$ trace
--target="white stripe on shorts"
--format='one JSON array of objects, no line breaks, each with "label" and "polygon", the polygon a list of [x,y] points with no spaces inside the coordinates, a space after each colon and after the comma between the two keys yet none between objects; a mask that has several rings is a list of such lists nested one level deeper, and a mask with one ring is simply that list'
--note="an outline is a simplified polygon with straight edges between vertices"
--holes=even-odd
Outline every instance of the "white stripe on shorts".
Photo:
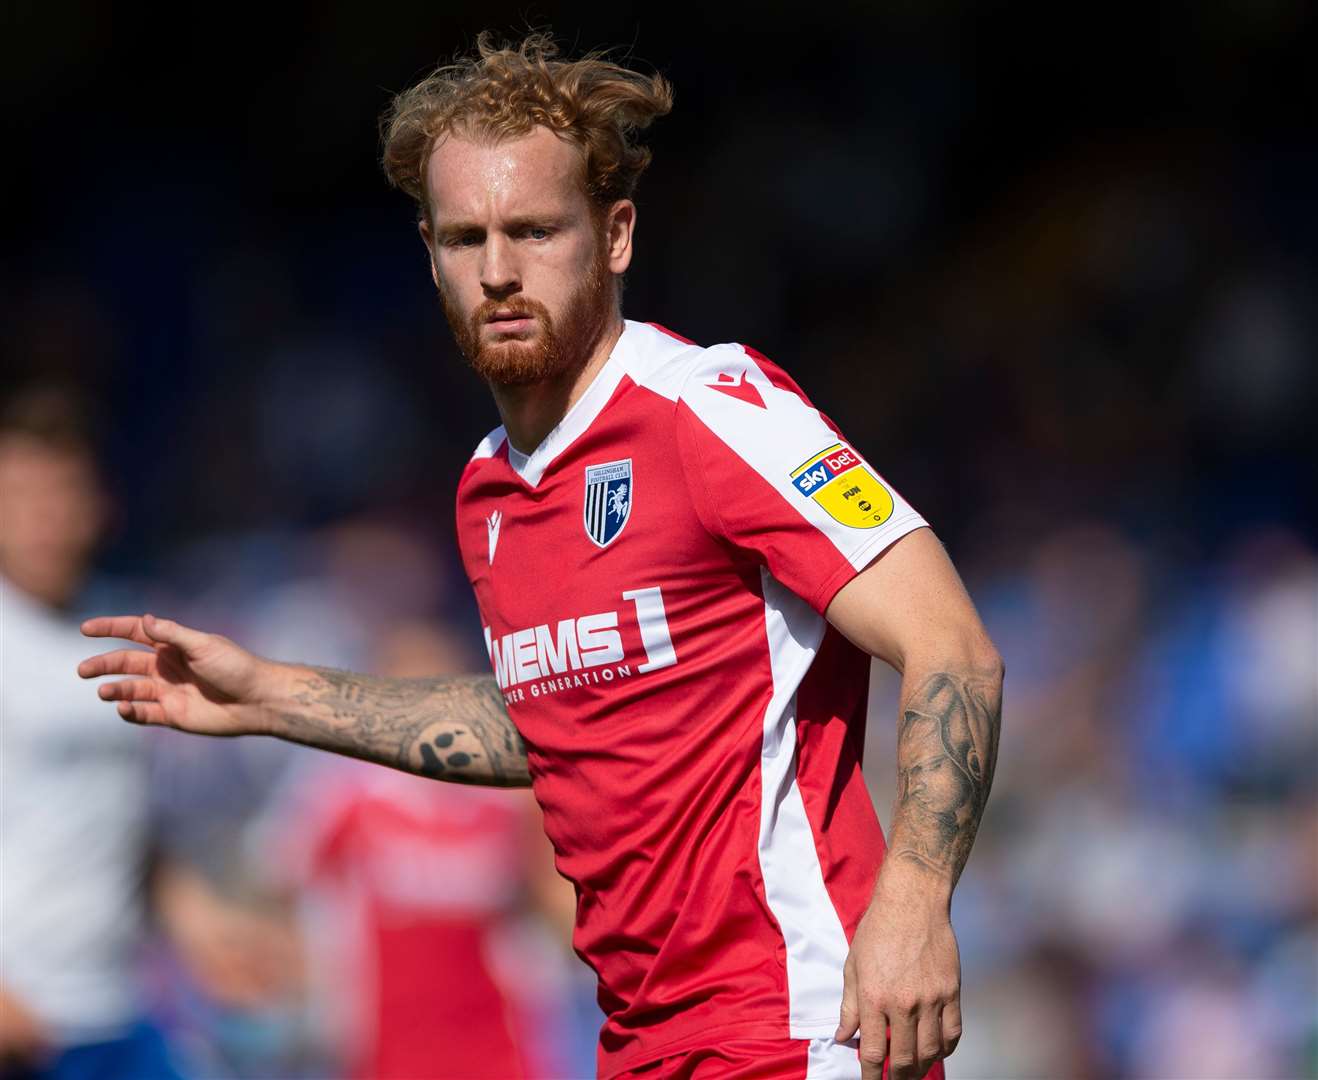
[{"label": "white stripe on shorts", "polygon": [[858,1051],[860,1039],[856,1038],[840,1044],[830,1037],[809,1040],[805,1080],[859,1080],[861,1073]]}]

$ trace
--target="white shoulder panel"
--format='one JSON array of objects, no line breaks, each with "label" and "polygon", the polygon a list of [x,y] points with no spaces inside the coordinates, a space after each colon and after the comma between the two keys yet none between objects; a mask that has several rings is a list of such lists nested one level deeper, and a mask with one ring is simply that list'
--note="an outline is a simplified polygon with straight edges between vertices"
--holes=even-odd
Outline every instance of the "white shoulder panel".
[{"label": "white shoulder panel", "polygon": [[735,343],[696,351],[679,391],[679,398],[701,424],[729,450],[760,476],[859,569],[901,534],[923,524],[923,520],[873,472],[867,473],[893,503],[888,518],[878,526],[844,520],[797,482],[805,468],[831,450],[843,452],[850,464],[869,466],[827,423],[820,413],[796,392],[775,386],[750,353]]},{"label": "white shoulder panel", "polygon": [[706,350],[697,345],[686,343],[650,325],[628,320],[623,338],[626,348],[623,356],[626,372],[633,382],[673,401],[678,399],[682,385],[690,371]]},{"label": "white shoulder panel", "polygon": [[807,515],[826,525],[827,514],[810,515],[808,500],[799,499],[789,475],[798,464],[838,440],[818,412],[794,392],[776,387],[756,362],[739,344],[726,344],[702,350],[688,367],[678,397],[715,436]]}]

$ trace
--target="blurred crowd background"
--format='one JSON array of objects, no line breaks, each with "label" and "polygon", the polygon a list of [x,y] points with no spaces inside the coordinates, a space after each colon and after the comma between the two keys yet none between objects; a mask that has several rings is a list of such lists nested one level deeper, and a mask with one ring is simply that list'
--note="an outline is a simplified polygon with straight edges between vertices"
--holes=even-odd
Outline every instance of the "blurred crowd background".
[{"label": "blurred crowd background", "polygon": [[[9,137],[6,248],[0,271],[6,398],[37,383],[72,385],[90,408],[109,513],[86,580],[54,619],[110,610],[162,611],[280,658],[405,675],[482,669],[481,635],[452,542],[452,500],[460,468],[496,416],[449,339],[406,199],[387,189],[378,170],[375,118],[396,92],[490,25],[509,32],[550,23],[573,51],[605,44],[674,80],[678,105],[655,129],[625,310],[705,343],[739,339],[780,361],[937,529],[964,575],[1008,666],[1001,759],[987,818],[953,904],[964,964],[966,1036],[947,1070],[952,1078],[1289,1078],[1318,1075],[1318,523],[1314,502],[1318,173],[1310,4],[1232,0],[1220,4],[1058,5],[1049,11],[999,4],[706,5],[698,14],[457,4],[326,4],[198,13],[110,4],[15,5],[0,50]],[[146,928],[132,948],[141,1007],[185,1077],[589,1076],[596,1025],[590,975],[566,947],[572,890],[555,876],[526,793],[470,792],[261,740],[218,742],[128,728],[141,750]],[[867,770],[885,823],[893,786],[894,676],[876,669]],[[0,553],[14,560],[24,490],[11,474]],[[11,654],[22,598],[4,582],[4,649]],[[9,888],[0,925],[6,952],[24,948]],[[84,685],[88,723],[119,724]],[[8,667],[4,731],[21,726]],[[26,759],[5,752],[6,791]]]}]

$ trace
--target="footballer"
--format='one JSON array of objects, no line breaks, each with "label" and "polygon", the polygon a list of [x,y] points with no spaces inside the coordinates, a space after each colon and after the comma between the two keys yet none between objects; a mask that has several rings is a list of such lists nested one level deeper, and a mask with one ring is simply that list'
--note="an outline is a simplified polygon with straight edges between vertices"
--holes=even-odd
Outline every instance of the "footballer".
[{"label": "footballer", "polygon": [[[479,607],[492,674],[465,678],[389,679],[262,659],[224,638],[146,614],[89,619],[83,633],[141,644],[84,660],[79,674],[123,676],[98,688],[126,720],[213,735],[266,734],[452,782],[533,787],[560,869],[578,893],[574,948],[597,974],[604,1021],[597,1054],[600,1077],[939,1077],[962,1032],[959,962],[949,903],[977,830],[995,772],[1003,666],[945,552],[925,522],[776,364],[740,343],[701,347],[656,324],[623,319],[620,285],[633,257],[637,212],[631,197],[650,156],[638,134],[673,105],[670,85],[597,56],[565,61],[543,35],[504,48],[482,35],[476,52],[397,96],[383,124],[385,172],[414,201],[434,283],[462,353],[489,386],[502,423],[476,448],[461,477],[455,514],[461,556]],[[899,792],[886,845],[861,773],[869,658],[880,657],[903,674],[897,750]]]}]

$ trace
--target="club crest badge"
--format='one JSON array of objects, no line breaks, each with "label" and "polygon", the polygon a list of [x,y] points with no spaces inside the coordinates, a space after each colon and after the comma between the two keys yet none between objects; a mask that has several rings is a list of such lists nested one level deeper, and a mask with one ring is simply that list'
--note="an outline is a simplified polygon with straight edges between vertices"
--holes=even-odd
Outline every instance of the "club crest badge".
[{"label": "club crest badge", "polygon": [[630,516],[633,502],[633,483],[631,458],[603,464],[587,466],[585,470],[584,523],[586,533],[592,542],[601,548],[607,547],[618,537]]},{"label": "club crest badge", "polygon": [[838,522],[851,528],[868,529],[878,527],[892,515],[895,503],[889,491],[869,469],[863,459],[847,444],[837,443],[816,454],[790,473],[790,479],[799,492],[812,500]]}]

